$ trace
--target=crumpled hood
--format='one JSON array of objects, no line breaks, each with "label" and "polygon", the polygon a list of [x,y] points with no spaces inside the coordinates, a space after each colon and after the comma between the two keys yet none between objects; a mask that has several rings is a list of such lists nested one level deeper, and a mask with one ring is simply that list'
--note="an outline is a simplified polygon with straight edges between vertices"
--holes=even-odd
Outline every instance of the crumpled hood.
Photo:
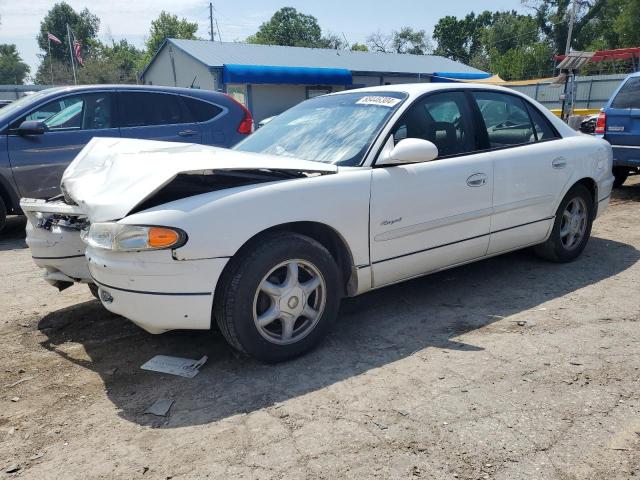
[{"label": "crumpled hood", "polygon": [[92,139],[83,149],[65,171],[61,183],[62,191],[82,208],[92,222],[122,219],[138,205],[181,173],[245,170],[278,170],[325,174],[338,172],[335,165],[283,157],[243,152],[201,145],[158,141],[101,137]]}]

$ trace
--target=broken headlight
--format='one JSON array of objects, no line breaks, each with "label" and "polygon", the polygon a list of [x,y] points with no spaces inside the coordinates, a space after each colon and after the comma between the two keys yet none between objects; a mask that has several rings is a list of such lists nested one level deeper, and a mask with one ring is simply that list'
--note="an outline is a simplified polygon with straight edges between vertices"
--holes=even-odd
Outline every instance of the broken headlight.
[{"label": "broken headlight", "polygon": [[184,245],[187,239],[186,233],[180,229],[168,227],[128,225],[106,222],[92,224],[82,237],[83,241],[94,248],[116,251],[132,251],[155,250],[174,248],[178,248]]}]

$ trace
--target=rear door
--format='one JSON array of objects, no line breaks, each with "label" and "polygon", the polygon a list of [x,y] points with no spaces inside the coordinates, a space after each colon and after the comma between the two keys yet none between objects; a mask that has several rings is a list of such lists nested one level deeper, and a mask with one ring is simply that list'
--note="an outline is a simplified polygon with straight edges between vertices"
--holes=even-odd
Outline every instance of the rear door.
[{"label": "rear door", "polygon": [[193,118],[197,123],[201,136],[201,143],[214,146],[228,146],[231,139],[228,130],[231,125],[227,118],[228,110],[229,109],[205,100],[192,97],[182,96],[182,100],[190,111]]},{"label": "rear door", "polygon": [[553,221],[555,206],[573,170],[571,145],[566,146],[555,130],[536,108],[530,105],[518,96],[502,92],[484,91],[475,91],[470,94],[476,102],[479,112],[480,133],[484,136],[486,151],[494,160],[493,214],[491,221],[491,237],[488,255],[543,241]]},{"label": "rear door", "polygon": [[120,135],[125,138],[132,138],[197,143],[202,143],[202,134],[190,110],[180,96],[168,93],[136,91],[119,91],[118,95]]},{"label": "rear door", "polygon": [[612,145],[629,146],[636,147],[640,146],[640,76],[628,78],[615,95],[611,103],[610,107],[606,109],[607,119],[605,137]]},{"label": "rear door", "polygon": [[[119,136],[119,132],[114,122],[114,107],[113,94],[109,92],[93,92],[63,96],[37,107],[10,124],[8,136],[8,150],[14,178],[22,197],[41,198],[48,198],[58,194],[62,175],[67,166],[91,138],[98,136]],[[29,135],[19,135],[16,130],[24,120],[44,120],[48,130],[43,134]]]}]

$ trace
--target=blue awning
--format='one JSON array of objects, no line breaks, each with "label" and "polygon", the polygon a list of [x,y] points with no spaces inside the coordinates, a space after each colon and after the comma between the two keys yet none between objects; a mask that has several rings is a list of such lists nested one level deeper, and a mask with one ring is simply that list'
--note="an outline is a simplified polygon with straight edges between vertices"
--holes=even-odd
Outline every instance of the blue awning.
[{"label": "blue awning", "polygon": [[492,75],[489,73],[481,72],[483,73],[455,72],[434,72],[433,76],[431,81],[436,83],[441,82],[454,82],[460,80],[479,80],[491,77]]},{"label": "blue awning", "polygon": [[233,64],[225,64],[223,67],[223,81],[227,84],[231,83],[268,84],[293,84],[316,85],[352,85],[352,80],[351,71],[346,69],[332,68],[295,67],[277,66],[247,65]]}]

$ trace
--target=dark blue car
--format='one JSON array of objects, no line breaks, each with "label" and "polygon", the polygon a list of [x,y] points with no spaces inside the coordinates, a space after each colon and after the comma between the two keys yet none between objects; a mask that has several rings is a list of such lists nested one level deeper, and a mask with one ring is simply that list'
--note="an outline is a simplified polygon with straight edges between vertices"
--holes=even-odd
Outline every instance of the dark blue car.
[{"label": "dark blue car", "polygon": [[613,172],[615,177],[614,188],[622,185],[630,174],[640,174],[640,71],[628,76],[614,93],[599,115],[596,123],[595,134],[604,138],[612,145],[613,153]]},{"label": "dark blue car", "polygon": [[197,143],[230,148],[253,131],[253,120],[248,110],[229,96],[216,92],[193,89],[147,86],[98,85],[54,88],[35,93],[0,109],[0,231],[4,225],[6,215],[19,213],[19,197],[48,198],[59,194],[59,184],[65,168],[91,138],[101,136],[134,138]]}]

